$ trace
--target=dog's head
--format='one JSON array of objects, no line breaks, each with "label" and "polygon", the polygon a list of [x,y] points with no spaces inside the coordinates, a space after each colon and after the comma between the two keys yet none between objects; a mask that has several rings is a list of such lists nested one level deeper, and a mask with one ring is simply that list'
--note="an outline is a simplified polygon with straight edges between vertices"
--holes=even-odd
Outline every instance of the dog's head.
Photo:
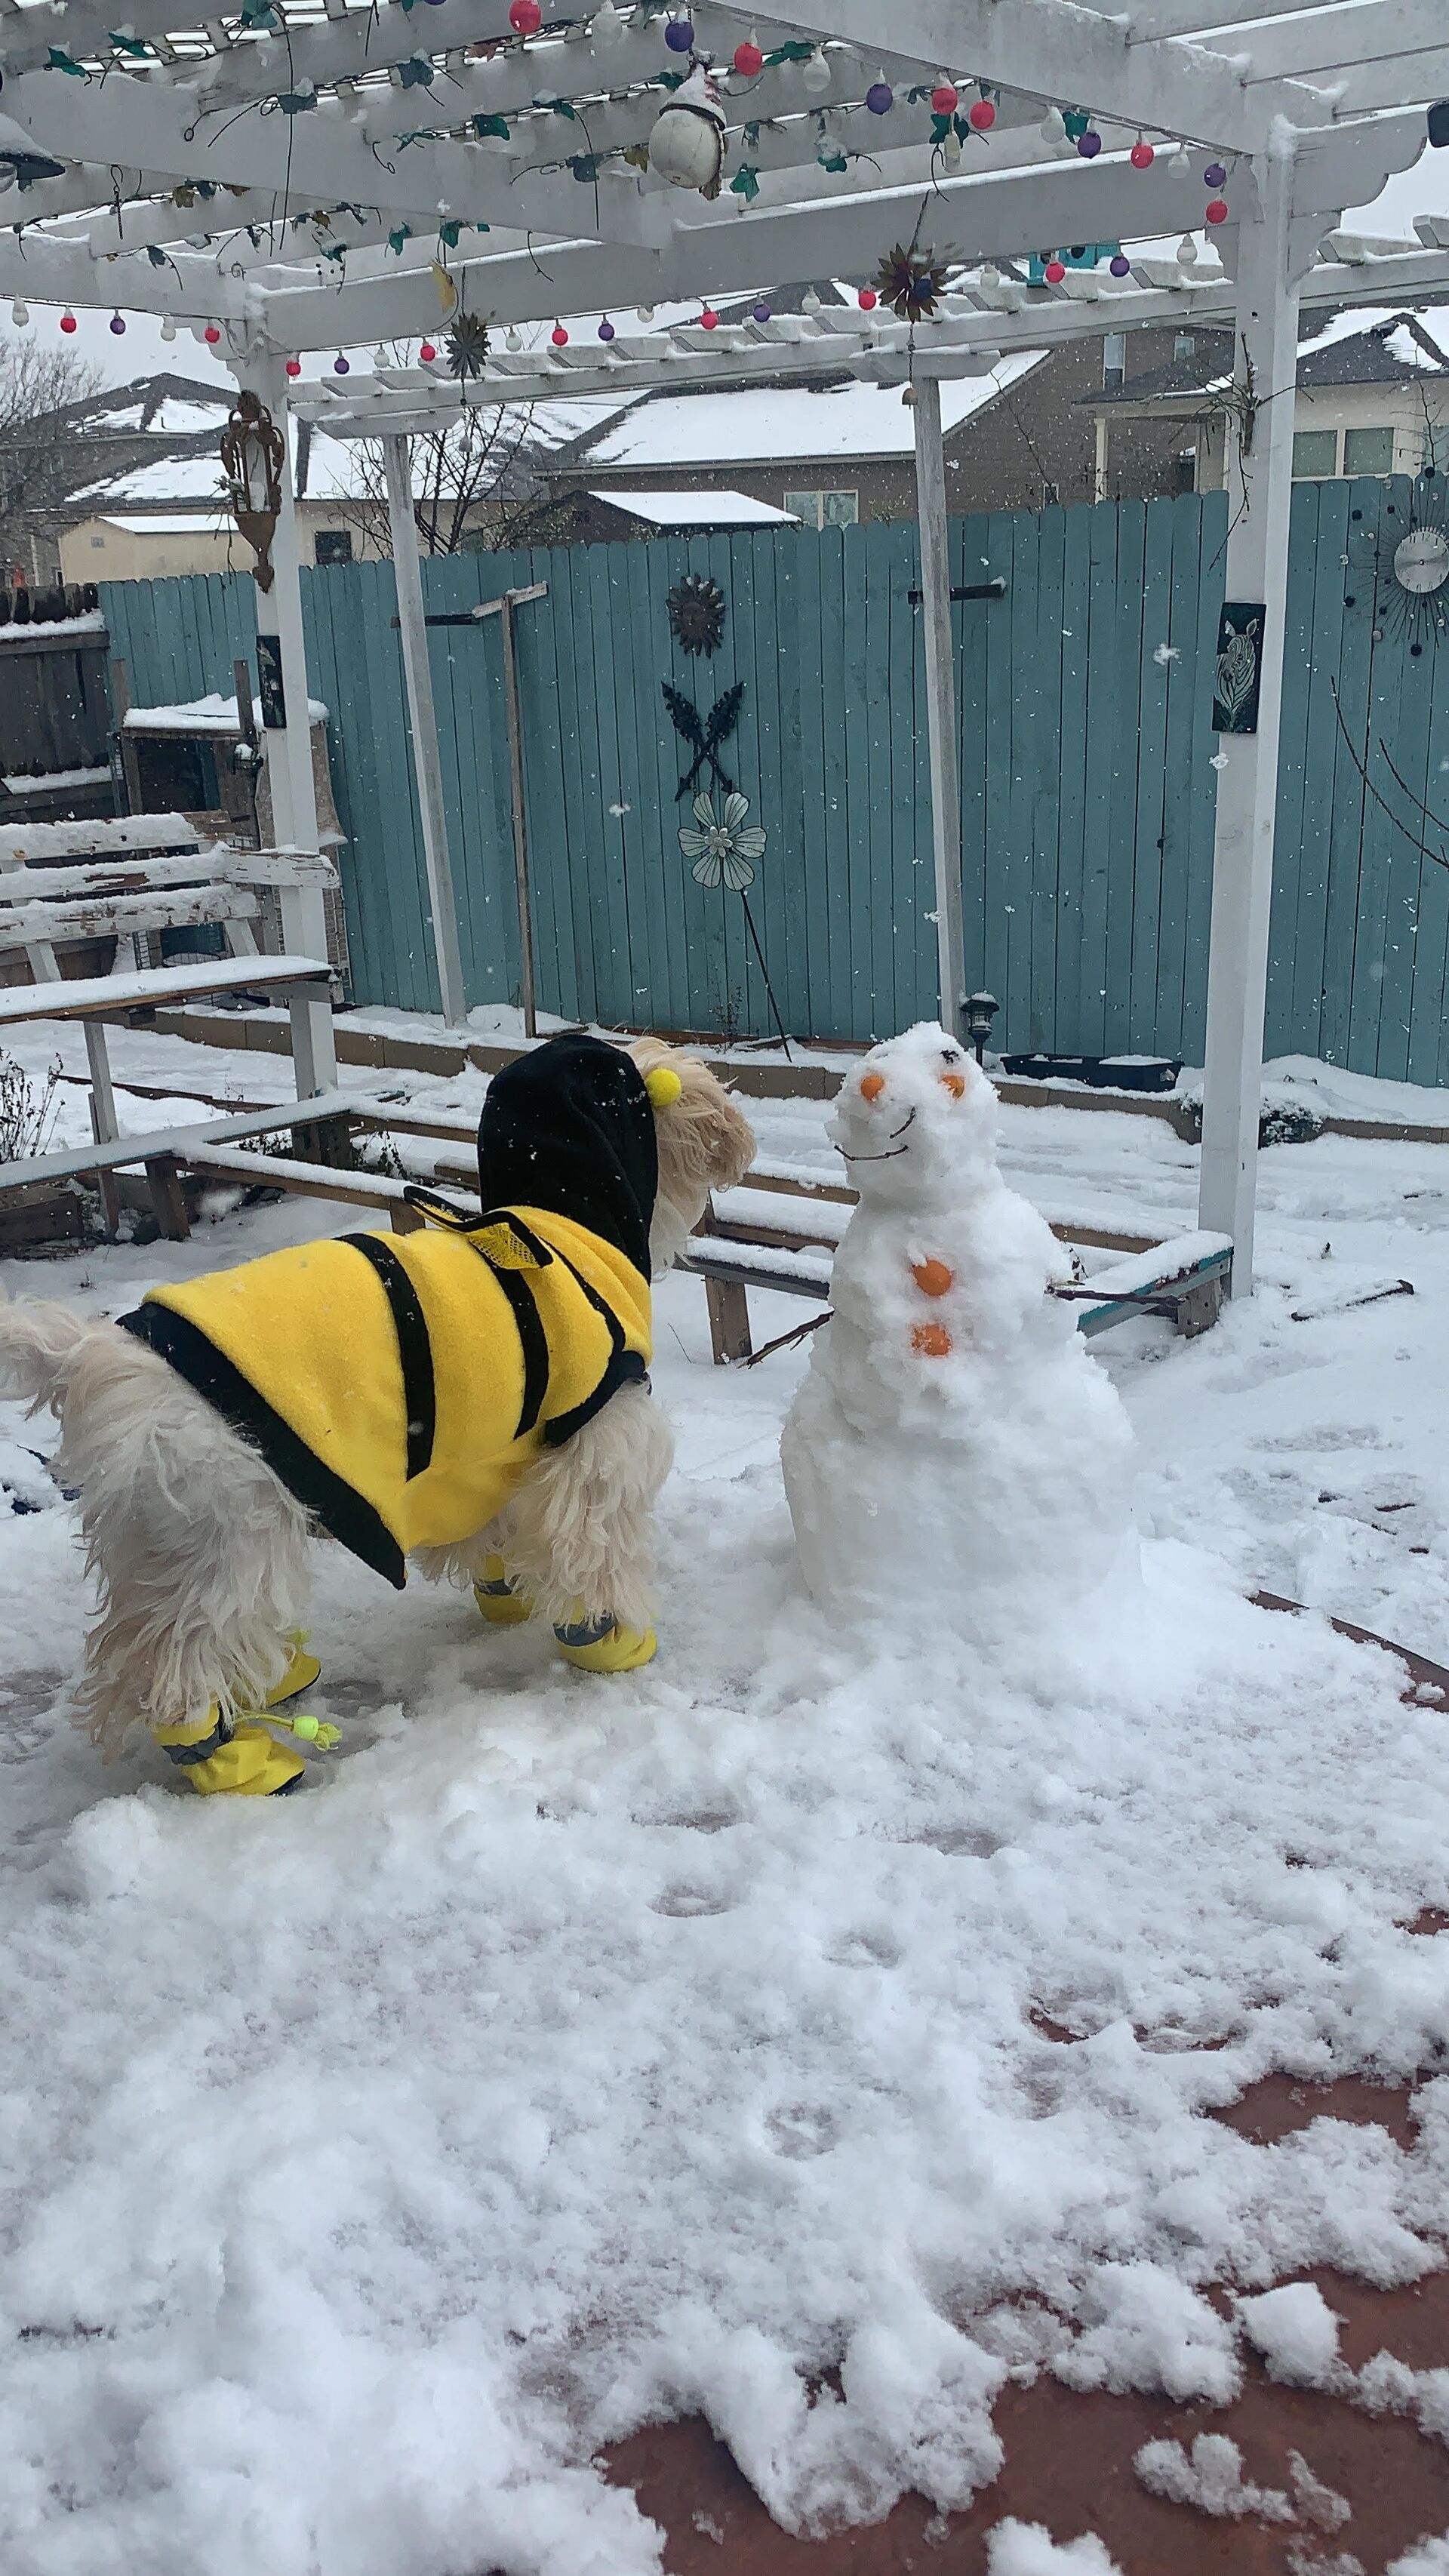
[{"label": "dog's head", "polygon": [[[675,1097],[655,1100],[655,1127],[658,1155],[658,1192],[651,1232],[651,1261],[654,1278],[663,1277],[699,1222],[713,1190],[736,1185],[753,1162],[757,1143],[750,1125],[716,1076],[698,1059],[651,1036],[631,1040],[626,1049],[645,1078],[663,1070],[675,1076],[679,1087]],[[672,1090],[672,1085],[660,1084],[656,1091]]]}]

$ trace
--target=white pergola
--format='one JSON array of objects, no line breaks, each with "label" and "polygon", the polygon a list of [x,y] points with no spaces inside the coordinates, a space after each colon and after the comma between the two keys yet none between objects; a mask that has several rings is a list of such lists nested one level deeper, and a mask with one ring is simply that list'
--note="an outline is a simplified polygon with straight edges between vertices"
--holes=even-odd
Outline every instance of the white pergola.
[{"label": "white pergola", "polygon": [[[467,401],[487,404],[847,373],[913,394],[925,604],[942,1016],[959,1027],[962,984],[959,812],[939,384],[1016,350],[1190,314],[1237,331],[1228,443],[1227,598],[1265,609],[1258,730],[1221,738],[1211,940],[1200,1222],[1234,1239],[1236,1292],[1250,1287],[1298,323],[1301,304],[1408,300],[1449,286],[1449,223],[1424,217],[1405,241],[1346,235],[1340,224],[1424,150],[1427,105],[1449,93],[1449,8],[1439,0],[1150,0],[1112,14],[1068,0],[896,0],[883,52],[879,0],[790,0],[767,18],[711,0],[573,0],[578,16],[519,0],[242,0],[241,12],[192,22],[180,0],[133,0],[122,24],[94,0],[0,0],[1,296],[156,314],[208,328],[239,379],[286,421],[289,361],[304,352],[424,339],[450,307],[491,325],[483,371],[462,389],[436,364],[327,378],[304,402],[336,434],[387,438],[400,604],[421,776],[430,724],[405,442]],[[952,287],[914,327],[880,307],[643,332],[624,316],[831,275],[866,285],[885,251],[912,238],[951,261]],[[258,595],[258,629],[284,684],[271,715],[279,838],[316,846],[291,479],[284,476],[272,592]],[[710,64],[725,125],[718,195],[669,186],[649,162],[649,137],[682,73]],[[424,793],[424,823],[445,1011],[461,1011],[445,842]],[[1081,243],[1129,245],[1116,263],[1027,284],[1025,257]],[[510,326],[585,314],[622,319],[539,348],[508,346]],[[289,943],[316,946],[315,897],[297,895]],[[1177,256],[1131,250],[1181,238]]]}]

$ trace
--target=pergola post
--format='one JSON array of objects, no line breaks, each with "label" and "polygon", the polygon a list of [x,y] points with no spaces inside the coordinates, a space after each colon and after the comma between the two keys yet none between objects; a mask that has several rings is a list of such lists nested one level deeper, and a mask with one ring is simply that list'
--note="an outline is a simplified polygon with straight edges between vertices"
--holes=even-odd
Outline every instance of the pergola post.
[{"label": "pergola post", "polygon": [[[1229,514],[1225,598],[1262,609],[1260,681],[1256,731],[1216,735],[1219,756],[1210,937],[1199,1220],[1204,1230],[1230,1235],[1234,1247],[1232,1294],[1242,1296],[1252,1289],[1256,1176],[1277,784],[1296,391],[1300,266],[1292,216],[1294,161],[1276,155],[1256,165],[1261,212],[1238,233],[1235,388],[1228,416],[1225,466]],[[1311,260],[1314,227],[1306,224],[1307,256]]]},{"label": "pergola post", "polygon": [[[291,425],[286,404],[286,379],[280,358],[253,355],[235,368],[240,385],[255,392],[284,436],[285,458],[271,552],[273,583],[267,592],[254,585],[259,681],[275,844],[317,853],[319,838],[300,589],[300,552],[294,498]],[[305,1097],[337,1087],[337,1058],[330,1002],[326,995],[298,994],[289,1002],[298,1097]],[[324,890],[314,885],[279,889],[283,944],[287,952],[326,960],[328,953]]]},{"label": "pergola post", "polygon": [[931,785],[940,1020],[958,1040],[964,1035],[962,1007],[965,985],[959,771],[950,570],[940,388],[937,377],[923,374],[914,380],[914,439],[925,646],[928,744]]},{"label": "pergola post", "polygon": [[420,554],[411,485],[411,439],[394,432],[382,439],[400,635],[435,953],[444,1022],[450,1026],[465,1026],[466,1010],[456,905],[452,880],[421,576]]}]

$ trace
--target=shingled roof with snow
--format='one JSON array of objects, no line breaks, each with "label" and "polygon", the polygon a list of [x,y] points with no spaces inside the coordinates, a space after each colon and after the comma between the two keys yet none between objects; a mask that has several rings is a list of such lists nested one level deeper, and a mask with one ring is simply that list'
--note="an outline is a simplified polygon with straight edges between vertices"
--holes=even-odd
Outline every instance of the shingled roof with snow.
[{"label": "shingled roof with snow", "polygon": [[[1449,375],[1449,308],[1439,306],[1419,312],[1362,308],[1314,316],[1305,326],[1298,350],[1297,383],[1301,391],[1374,383],[1420,383],[1426,376]],[[1159,369],[1127,376],[1122,384],[1094,388],[1076,399],[1092,408],[1212,395],[1227,384],[1232,368],[1233,334],[1227,330],[1195,332],[1192,354]]]}]

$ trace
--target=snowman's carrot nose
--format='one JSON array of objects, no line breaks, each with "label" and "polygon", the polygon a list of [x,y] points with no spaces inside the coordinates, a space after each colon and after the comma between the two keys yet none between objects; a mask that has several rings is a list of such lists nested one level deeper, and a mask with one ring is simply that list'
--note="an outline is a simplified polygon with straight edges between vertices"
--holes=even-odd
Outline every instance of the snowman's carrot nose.
[{"label": "snowman's carrot nose", "polygon": [[860,1085],[862,1096],[873,1102],[885,1088],[884,1076],[877,1072],[871,1072],[862,1077]]},{"label": "snowman's carrot nose", "polygon": [[963,1097],[966,1086],[965,1078],[962,1074],[946,1073],[938,1077],[943,1087],[957,1099]]}]

